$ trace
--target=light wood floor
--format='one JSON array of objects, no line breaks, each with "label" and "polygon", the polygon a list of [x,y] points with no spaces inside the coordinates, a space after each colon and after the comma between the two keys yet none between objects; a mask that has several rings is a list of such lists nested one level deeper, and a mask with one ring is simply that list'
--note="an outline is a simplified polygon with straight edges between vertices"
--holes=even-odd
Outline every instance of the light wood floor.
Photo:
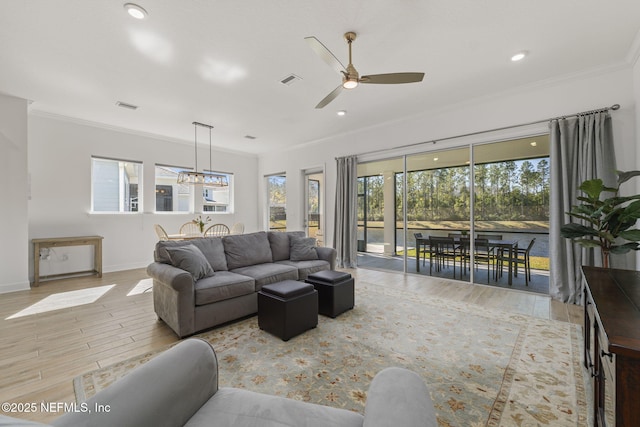
[{"label": "light wood floor", "polygon": [[[44,282],[36,289],[0,295],[0,402],[32,403],[51,402],[75,402],[72,379],[86,372],[118,362],[153,349],[160,349],[178,340],[175,334],[154,315],[151,293],[151,282],[143,269],[104,274],[102,278],[86,277]],[[582,312],[580,307],[560,303],[541,295],[414,275],[365,269],[348,270],[356,277],[356,284],[365,282],[401,288],[444,298],[545,318],[577,323],[582,323]],[[43,422],[57,418],[61,414],[36,412],[32,413],[2,414]]]}]

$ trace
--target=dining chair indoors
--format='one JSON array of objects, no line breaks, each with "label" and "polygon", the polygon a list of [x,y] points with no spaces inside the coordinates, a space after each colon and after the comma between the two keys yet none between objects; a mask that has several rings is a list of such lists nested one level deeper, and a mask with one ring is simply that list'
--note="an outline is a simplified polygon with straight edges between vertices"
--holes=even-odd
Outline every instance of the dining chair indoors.
[{"label": "dining chair indoors", "polygon": [[195,223],[190,221],[182,225],[179,230],[179,233],[183,235],[190,236],[194,236],[201,235],[201,232],[198,225]]},{"label": "dining chair indoors", "polygon": [[162,241],[170,240],[169,239],[168,235],[162,226],[158,224],[154,224],[154,228],[159,240]]},{"label": "dining chair indoors", "polygon": [[240,222],[236,222],[238,223],[233,224],[230,230],[230,234],[243,234],[244,232],[244,224]]},{"label": "dining chair indoors", "polygon": [[204,235],[206,237],[212,237],[229,235],[230,231],[229,227],[224,224],[214,224],[209,227],[205,230]]}]

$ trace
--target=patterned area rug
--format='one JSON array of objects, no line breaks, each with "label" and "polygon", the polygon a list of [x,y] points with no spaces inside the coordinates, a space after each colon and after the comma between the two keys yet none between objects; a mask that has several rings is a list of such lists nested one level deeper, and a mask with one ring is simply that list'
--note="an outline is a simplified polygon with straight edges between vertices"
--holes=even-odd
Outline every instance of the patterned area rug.
[{"label": "patterned area rug", "polygon": [[[368,386],[376,373],[387,366],[402,366],[419,373],[428,385],[437,412],[440,426],[587,426],[587,401],[581,357],[581,327],[574,325],[482,308],[474,305],[421,296],[413,293],[370,284],[357,284],[356,307],[335,319],[320,316],[318,327],[285,342],[259,329],[256,316],[197,335],[213,344],[219,359],[220,387],[235,387],[363,412]],[[157,354],[153,352],[77,377],[74,384],[78,401],[82,401]]]}]

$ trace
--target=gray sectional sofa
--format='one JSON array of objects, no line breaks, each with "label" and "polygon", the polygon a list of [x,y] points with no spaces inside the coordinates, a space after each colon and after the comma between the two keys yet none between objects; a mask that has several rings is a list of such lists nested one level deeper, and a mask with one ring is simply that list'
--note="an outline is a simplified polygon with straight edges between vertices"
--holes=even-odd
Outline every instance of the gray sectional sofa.
[{"label": "gray sectional sofa", "polygon": [[154,309],[159,318],[166,322],[181,338],[226,322],[257,313],[257,293],[263,285],[286,280],[304,280],[310,274],[323,270],[335,269],[336,249],[325,247],[315,247],[313,239],[305,238],[304,232],[257,232],[247,234],[176,241],[161,241],[156,244],[153,263],[147,267],[147,272],[153,280],[153,291]]},{"label": "gray sectional sofa", "polygon": [[[375,376],[368,389],[364,415],[347,410],[319,405],[235,388],[219,387],[218,366],[214,350],[206,341],[192,338],[183,341],[144,364],[90,398],[78,411],[69,412],[53,421],[52,426],[95,427],[200,427],[368,427],[434,427],[438,425],[435,411],[426,386],[421,378],[413,372],[402,368],[386,368]],[[5,417],[0,414],[0,426],[42,426],[42,424]]]}]

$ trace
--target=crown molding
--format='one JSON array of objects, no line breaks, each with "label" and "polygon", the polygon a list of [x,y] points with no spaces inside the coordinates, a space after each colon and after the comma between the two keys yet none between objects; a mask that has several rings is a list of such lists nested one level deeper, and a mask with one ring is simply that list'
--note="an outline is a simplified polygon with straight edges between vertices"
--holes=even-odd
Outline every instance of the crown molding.
[{"label": "crown molding", "polygon": [[[31,107],[28,111],[30,115],[62,121],[70,123],[102,129],[142,137],[153,139],[186,146],[193,146],[193,141],[188,141],[159,134],[135,130],[94,121],[53,113]],[[228,153],[251,158],[257,158],[256,154],[239,151],[213,145],[212,150]]]}]

